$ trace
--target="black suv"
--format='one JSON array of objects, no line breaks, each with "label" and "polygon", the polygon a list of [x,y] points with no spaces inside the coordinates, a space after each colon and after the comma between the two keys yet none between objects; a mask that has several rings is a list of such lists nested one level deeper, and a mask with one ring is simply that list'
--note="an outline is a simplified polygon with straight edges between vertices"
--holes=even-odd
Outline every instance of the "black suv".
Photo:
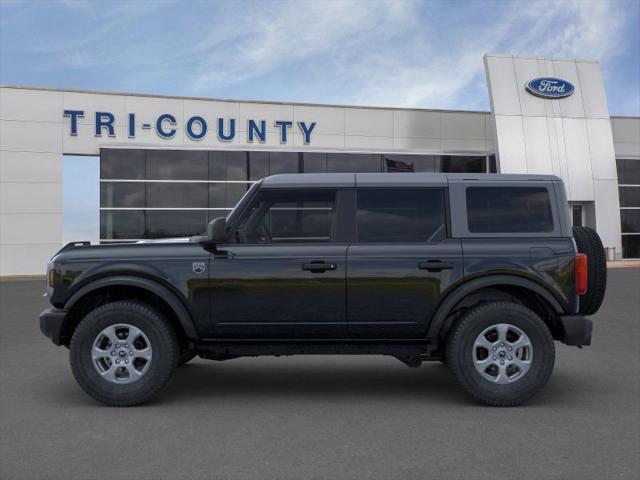
[{"label": "black suv", "polygon": [[584,316],[597,312],[604,296],[607,264],[598,234],[587,228],[572,228],[563,183],[558,177],[544,176],[390,173],[281,175],[269,177],[254,184],[228,216],[212,219],[205,234],[188,239],[93,246],[86,242],[68,244],[49,261],[46,292],[53,307],[40,315],[40,330],[57,345],[69,346],[71,367],[76,380],[89,395],[111,406],[128,406],[144,402],[166,385],[175,367],[196,357],[222,361],[244,356],[307,354],[390,354],[413,368],[428,360],[443,361],[472,396],[488,405],[509,406],[527,401],[545,385],[554,367],[554,339],[569,345],[590,345],[592,321]]}]

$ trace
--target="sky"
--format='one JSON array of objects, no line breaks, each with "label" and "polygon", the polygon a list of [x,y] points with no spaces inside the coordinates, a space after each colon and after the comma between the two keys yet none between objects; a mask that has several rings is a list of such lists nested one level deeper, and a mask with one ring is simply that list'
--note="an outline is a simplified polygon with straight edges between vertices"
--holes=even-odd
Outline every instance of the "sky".
[{"label": "sky", "polygon": [[[404,1],[400,0],[344,1],[121,1],[26,1],[0,0],[0,84],[255,100],[448,109],[490,110],[482,57],[486,53],[533,54],[547,57],[600,59],[603,72],[611,115],[640,115],[640,0],[470,1]],[[65,158],[65,230],[65,237],[79,235],[89,223],[95,231],[97,197],[82,186],[97,181],[97,162],[85,158]]]}]

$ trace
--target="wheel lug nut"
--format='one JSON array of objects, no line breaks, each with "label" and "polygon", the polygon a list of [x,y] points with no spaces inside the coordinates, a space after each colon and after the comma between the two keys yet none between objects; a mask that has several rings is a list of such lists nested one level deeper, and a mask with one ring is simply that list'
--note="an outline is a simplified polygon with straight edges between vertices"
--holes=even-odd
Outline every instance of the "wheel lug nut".
[{"label": "wheel lug nut", "polygon": [[131,356],[133,356],[133,351],[130,351],[129,354]]},{"label": "wheel lug nut", "polygon": [[128,364],[129,362],[128,358],[126,361],[125,359],[125,364]]},{"label": "wheel lug nut", "polygon": [[493,347],[492,350],[495,351],[497,350],[497,347]]},{"label": "wheel lug nut", "polygon": [[111,354],[113,356],[117,353],[114,351],[112,351]]},{"label": "wheel lug nut", "polygon": [[514,358],[512,356],[508,356],[508,359],[511,360]]},{"label": "wheel lug nut", "polygon": [[502,365],[504,365],[505,362],[503,361],[505,360],[501,360],[500,363]]},{"label": "wheel lug nut", "polygon": [[116,364],[119,364],[120,362],[119,358],[118,360],[117,358],[115,361]]},{"label": "wheel lug nut", "polygon": [[499,345],[503,347],[506,345],[503,343],[502,343]]},{"label": "wheel lug nut", "polygon": [[497,359],[497,356],[493,356],[492,359],[495,360]]},{"label": "wheel lug nut", "polygon": [[116,344],[115,347],[118,348],[120,347],[120,344]]},{"label": "wheel lug nut", "polygon": [[128,348],[130,346],[127,344],[125,344],[125,348]]},{"label": "wheel lug nut", "polygon": [[512,347],[508,347],[508,350],[511,351],[514,349]]}]

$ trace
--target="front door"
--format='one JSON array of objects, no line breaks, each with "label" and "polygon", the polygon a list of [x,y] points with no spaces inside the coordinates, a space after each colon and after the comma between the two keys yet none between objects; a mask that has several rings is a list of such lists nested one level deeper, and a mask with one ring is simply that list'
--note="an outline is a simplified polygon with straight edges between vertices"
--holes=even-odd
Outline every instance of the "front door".
[{"label": "front door", "polygon": [[218,246],[211,261],[211,307],[214,336],[218,338],[270,338],[275,339],[298,338],[340,338],[346,335],[345,283],[346,279],[346,243],[338,243],[336,234],[337,216],[337,192],[333,190],[287,190],[265,189],[258,193],[231,231],[232,243]]},{"label": "front door", "polygon": [[357,241],[349,247],[347,257],[347,284],[348,328],[350,336],[356,338],[417,338],[424,337],[430,319],[445,290],[463,277],[463,260],[460,240],[447,238],[445,188],[414,188],[410,189],[372,188],[358,190],[356,219]]}]

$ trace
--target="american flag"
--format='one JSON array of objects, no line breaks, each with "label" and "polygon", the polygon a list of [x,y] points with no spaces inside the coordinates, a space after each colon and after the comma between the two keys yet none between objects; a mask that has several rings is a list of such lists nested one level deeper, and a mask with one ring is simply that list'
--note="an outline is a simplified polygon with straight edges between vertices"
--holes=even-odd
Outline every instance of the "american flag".
[{"label": "american flag", "polygon": [[413,172],[415,171],[413,163],[407,163],[402,161],[389,159],[390,158],[385,158],[387,172]]}]

